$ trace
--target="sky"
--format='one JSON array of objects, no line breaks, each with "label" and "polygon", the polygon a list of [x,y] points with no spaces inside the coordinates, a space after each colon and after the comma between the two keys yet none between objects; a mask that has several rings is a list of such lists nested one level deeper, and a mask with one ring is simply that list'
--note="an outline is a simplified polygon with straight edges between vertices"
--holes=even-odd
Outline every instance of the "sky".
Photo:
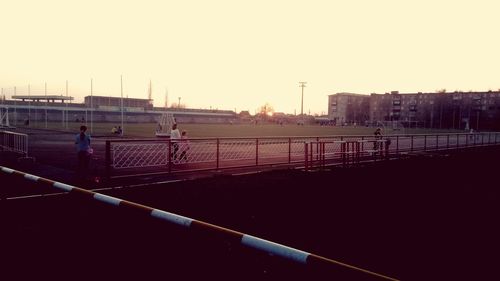
[{"label": "sky", "polygon": [[168,90],[168,105],[178,102],[192,108],[214,108],[253,112],[268,102],[277,112],[300,113],[301,94],[300,81],[308,82],[304,92],[304,113],[322,113],[327,111],[329,93],[346,92],[365,94],[389,92],[395,90],[402,92],[433,92],[437,90],[495,90],[500,88],[500,16],[500,1],[422,0],[417,1],[395,0],[353,0],[347,1],[321,0],[260,0],[246,1],[230,0],[140,1],[0,0],[0,85],[9,99],[16,86],[16,94],[27,94],[28,83],[32,94],[44,94],[44,82],[50,94],[64,94],[67,80],[70,95],[81,102],[86,95],[90,95],[90,80],[94,95],[120,96],[120,79],[122,75],[124,96],[146,99],[151,79],[155,106],[163,106]]}]

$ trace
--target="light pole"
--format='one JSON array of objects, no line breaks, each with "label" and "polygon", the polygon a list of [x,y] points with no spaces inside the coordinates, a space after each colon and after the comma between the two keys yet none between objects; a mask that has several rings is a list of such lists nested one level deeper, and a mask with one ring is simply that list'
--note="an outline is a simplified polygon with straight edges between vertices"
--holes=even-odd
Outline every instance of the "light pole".
[{"label": "light pole", "polygon": [[301,124],[304,125],[303,108],[303,99],[304,91],[304,87],[307,87],[304,85],[308,82],[299,82],[300,86],[298,86],[302,88],[301,103]]},{"label": "light pole", "polygon": [[180,105],[181,97],[178,97],[178,106],[176,107],[180,108]]},{"label": "light pole", "polygon": [[91,77],[90,90],[91,93],[90,100],[90,132],[93,133],[93,80]]},{"label": "light pole", "polygon": [[299,82],[300,86],[298,86],[302,88],[301,104],[301,117],[303,114],[303,99],[304,91],[304,87],[307,87],[304,85],[308,82]]},{"label": "light pole", "polygon": [[120,77],[120,82],[121,100],[120,104],[121,106],[121,127],[122,131],[121,132],[121,136],[123,136],[124,128],[124,119],[123,96],[123,83],[122,74]]},{"label": "light pole", "polygon": [[46,101],[45,106],[45,126],[46,130],[48,126],[47,123],[48,119],[47,112],[48,101],[47,92],[47,84],[45,81],[45,97]]}]

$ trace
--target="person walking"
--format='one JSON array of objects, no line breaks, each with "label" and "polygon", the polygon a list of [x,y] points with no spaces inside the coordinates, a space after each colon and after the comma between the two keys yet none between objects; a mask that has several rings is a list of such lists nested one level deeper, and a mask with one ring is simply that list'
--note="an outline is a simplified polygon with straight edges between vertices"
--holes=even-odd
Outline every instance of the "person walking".
[{"label": "person walking", "polygon": [[379,140],[383,139],[382,138],[382,135],[381,128],[379,127],[375,130],[374,135],[375,140],[374,143],[374,150],[378,150],[379,146]]},{"label": "person walking", "polygon": [[91,141],[91,138],[89,134],[86,134],[87,127],[83,124],[80,128],[80,133],[76,135],[75,139],[75,143],[77,152],[78,163],[77,170],[77,174],[79,178],[83,179],[87,176],[88,172],[89,165],[91,154],[92,156],[93,151],[90,145]]},{"label": "person walking", "polygon": [[176,124],[175,122],[172,126],[172,129],[170,133],[170,139],[172,143],[173,149],[172,157],[174,161],[175,160],[177,159],[177,155],[179,148],[179,143],[178,143],[181,138],[181,136]]},{"label": "person walking", "polygon": [[187,133],[186,131],[182,131],[181,136],[181,141],[179,145],[179,148],[180,152],[179,161],[182,161],[187,162],[187,152],[190,148]]}]

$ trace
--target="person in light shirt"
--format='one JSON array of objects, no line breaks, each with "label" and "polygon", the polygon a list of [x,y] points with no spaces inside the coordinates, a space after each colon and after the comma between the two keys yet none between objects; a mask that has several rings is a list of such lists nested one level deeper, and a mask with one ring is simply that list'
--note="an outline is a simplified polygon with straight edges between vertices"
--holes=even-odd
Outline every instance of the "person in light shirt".
[{"label": "person in light shirt", "polygon": [[172,143],[173,149],[173,160],[176,160],[177,156],[177,153],[179,149],[179,145],[178,142],[181,138],[181,135],[178,128],[177,129],[177,124],[173,124],[172,127],[172,129],[170,133],[170,139]]},{"label": "person in light shirt", "polygon": [[181,153],[180,154],[179,160],[183,162],[187,162],[188,158],[187,157],[187,153],[190,148],[188,136],[186,131],[182,131],[181,136],[181,140],[180,144],[179,149]]}]

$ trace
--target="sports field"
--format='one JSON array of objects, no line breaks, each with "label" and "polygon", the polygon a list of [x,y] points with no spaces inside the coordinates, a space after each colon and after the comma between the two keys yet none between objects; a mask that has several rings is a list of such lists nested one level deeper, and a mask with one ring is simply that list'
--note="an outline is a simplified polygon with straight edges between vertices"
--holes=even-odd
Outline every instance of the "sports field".
[{"label": "sports field", "polygon": [[[354,127],[348,126],[344,127],[312,125],[299,126],[293,124],[289,124],[281,126],[274,124],[261,124],[257,125],[249,124],[184,124],[180,123],[178,129],[187,131],[189,137],[193,138],[216,137],[242,137],[283,136],[318,136],[341,135],[372,135],[376,128],[360,126]],[[155,137],[156,123],[130,123],[124,125],[124,137],[140,137],[142,138]],[[423,129],[407,128],[400,130],[395,130],[388,128],[383,128],[384,135],[405,134],[445,133],[450,132],[463,132],[457,130]],[[113,126],[118,126],[121,124],[107,123],[97,123],[93,122],[92,127],[90,123],[84,124],[92,131],[91,134],[101,136],[114,136],[110,133]],[[68,128],[60,122],[47,124],[47,128],[62,131],[78,132],[81,123],[73,122],[68,122]],[[45,128],[45,123],[31,123],[30,128]]]}]

